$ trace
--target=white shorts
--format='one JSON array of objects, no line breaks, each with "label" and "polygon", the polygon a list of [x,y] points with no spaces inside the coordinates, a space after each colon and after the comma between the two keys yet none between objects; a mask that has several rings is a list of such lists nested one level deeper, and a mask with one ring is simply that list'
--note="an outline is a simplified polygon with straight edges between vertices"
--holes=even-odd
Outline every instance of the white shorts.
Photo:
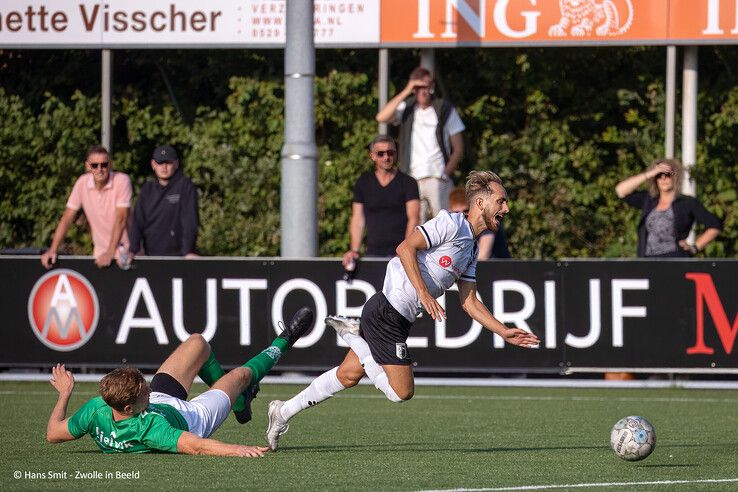
[{"label": "white shorts", "polygon": [[181,414],[187,423],[190,432],[204,438],[208,437],[223,424],[230,412],[231,406],[229,398],[225,392],[219,389],[211,389],[187,401],[159,392],[151,392],[150,397],[150,403],[165,404],[172,406]]}]

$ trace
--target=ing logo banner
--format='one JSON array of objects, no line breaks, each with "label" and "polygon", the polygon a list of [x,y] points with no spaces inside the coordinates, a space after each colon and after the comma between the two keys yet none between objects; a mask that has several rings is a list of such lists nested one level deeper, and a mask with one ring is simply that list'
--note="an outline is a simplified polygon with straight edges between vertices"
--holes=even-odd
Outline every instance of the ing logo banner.
[{"label": "ing logo banner", "polygon": [[72,270],[64,269],[55,269],[42,276],[33,287],[28,300],[28,318],[35,336],[46,346],[57,351],[72,351],[84,345],[92,336],[97,326],[99,315],[99,304],[97,294],[89,281],[82,275]]},{"label": "ing logo banner", "polygon": [[669,30],[671,39],[701,39],[708,40],[731,38],[738,39],[738,0],[671,0],[670,8],[671,12]]},{"label": "ing logo banner", "polygon": [[519,44],[534,43],[547,44],[631,44],[635,41],[642,41],[646,44],[667,44],[669,40],[710,40],[734,38],[738,41],[738,0],[405,0],[388,2],[384,0],[381,15],[381,42],[389,44],[415,43],[441,45],[446,44]]}]

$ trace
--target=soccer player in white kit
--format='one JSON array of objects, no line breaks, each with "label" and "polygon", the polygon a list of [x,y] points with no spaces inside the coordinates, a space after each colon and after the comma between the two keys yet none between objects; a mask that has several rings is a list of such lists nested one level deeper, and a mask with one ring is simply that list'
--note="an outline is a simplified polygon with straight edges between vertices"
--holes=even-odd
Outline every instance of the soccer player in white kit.
[{"label": "soccer player in white kit", "polygon": [[335,316],[327,318],[325,323],[334,328],[350,348],[341,364],[317,377],[308,387],[289,400],[269,402],[267,440],[272,451],[277,451],[280,436],[288,430],[288,421],[298,413],[329,398],[338,392],[357,384],[365,374],[393,403],[409,400],[414,395],[414,378],[406,344],[410,329],[417,316],[424,310],[435,320],[444,319],[447,315],[436,299],[457,282],[462,309],[487,329],[501,336],[507,343],[528,348],[537,346],[540,342],[536,335],[519,328],[509,328],[496,319],[477,297],[476,284],[477,238],[486,230],[497,231],[502,217],[509,212],[506,192],[499,177],[490,171],[474,171],[469,174],[465,187],[469,210],[468,214],[443,211],[417,229],[396,248],[397,255],[388,264],[382,291],[375,294],[364,306],[360,322]]}]

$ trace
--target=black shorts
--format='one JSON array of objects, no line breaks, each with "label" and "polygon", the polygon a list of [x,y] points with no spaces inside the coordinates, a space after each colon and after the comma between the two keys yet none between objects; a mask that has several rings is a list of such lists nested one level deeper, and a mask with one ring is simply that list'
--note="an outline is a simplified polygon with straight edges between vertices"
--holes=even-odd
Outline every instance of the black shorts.
[{"label": "black shorts", "polygon": [[150,387],[152,391],[163,393],[182,400],[187,400],[187,392],[180,382],[176,380],[173,376],[163,372],[160,372],[155,374],[151,382]]},{"label": "black shorts", "polygon": [[365,339],[369,346],[373,357],[378,364],[397,365],[411,365],[412,361],[409,356],[406,342],[412,323],[402,316],[389,302],[383,293],[379,291],[368,300],[362,311],[360,326],[360,334]]}]

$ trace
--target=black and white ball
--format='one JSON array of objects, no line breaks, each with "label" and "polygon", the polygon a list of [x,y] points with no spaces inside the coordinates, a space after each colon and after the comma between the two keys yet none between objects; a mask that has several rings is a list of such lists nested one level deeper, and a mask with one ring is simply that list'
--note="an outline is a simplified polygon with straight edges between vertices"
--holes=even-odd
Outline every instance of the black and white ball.
[{"label": "black and white ball", "polygon": [[655,431],[653,426],[649,421],[642,417],[638,416],[629,416],[621,419],[613,426],[611,433],[611,446],[616,455],[620,458],[629,461],[638,461],[644,459],[650,455],[655,447],[656,439]]}]

